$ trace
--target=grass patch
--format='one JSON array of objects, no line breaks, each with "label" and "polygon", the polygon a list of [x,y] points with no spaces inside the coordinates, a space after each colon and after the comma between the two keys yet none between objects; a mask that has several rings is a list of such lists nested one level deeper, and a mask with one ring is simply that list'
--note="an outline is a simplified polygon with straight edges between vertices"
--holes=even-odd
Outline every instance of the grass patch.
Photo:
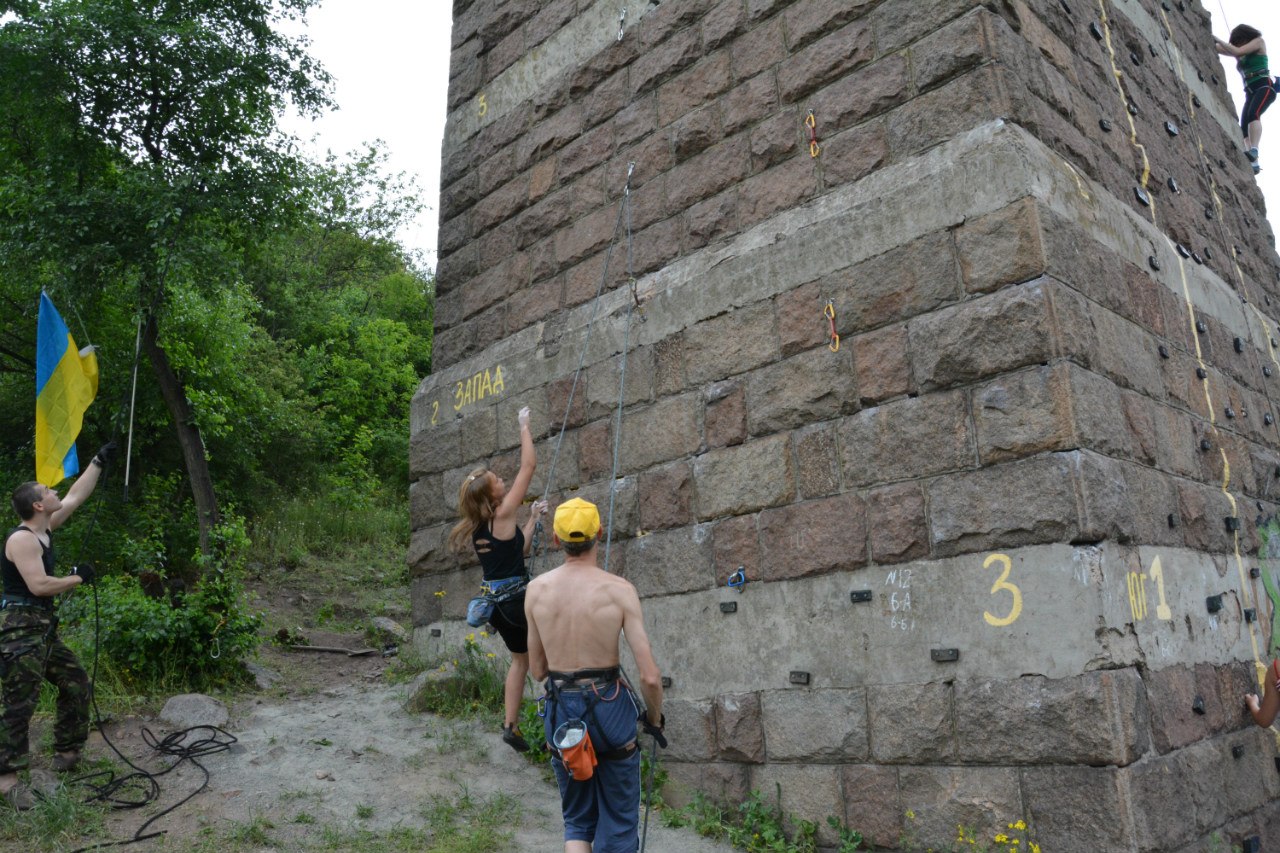
[{"label": "grass patch", "polygon": [[39,800],[36,808],[23,812],[17,812],[5,805],[0,806],[0,842],[13,842],[15,846],[3,845],[4,849],[42,851],[68,851],[85,845],[87,838],[98,837],[103,833],[106,811],[105,807],[84,804],[70,791],[61,788],[53,797]]},{"label": "grass patch", "polygon": [[475,642],[475,635],[469,633],[462,648],[437,663],[434,675],[426,681],[412,699],[413,711],[433,713],[448,718],[477,718],[488,719],[499,716],[503,701],[507,663]]},{"label": "grass patch", "polygon": [[457,799],[435,798],[423,814],[432,830],[431,845],[426,848],[426,853],[494,853],[511,848],[514,837],[513,827],[519,823],[522,815],[520,802],[506,794],[498,793],[482,801],[474,800],[465,788]]},{"label": "grass patch", "polygon": [[[704,837],[725,841],[748,853],[816,853],[818,825],[811,821],[784,814],[780,807],[780,787],[777,793],[777,804],[767,804],[759,791],[754,791],[733,811],[724,810],[700,794],[684,809],[662,811],[664,824],[674,827],[690,827]],[[836,853],[853,853],[863,848],[861,834],[844,826],[838,819],[829,816],[827,823],[839,837]]]}]

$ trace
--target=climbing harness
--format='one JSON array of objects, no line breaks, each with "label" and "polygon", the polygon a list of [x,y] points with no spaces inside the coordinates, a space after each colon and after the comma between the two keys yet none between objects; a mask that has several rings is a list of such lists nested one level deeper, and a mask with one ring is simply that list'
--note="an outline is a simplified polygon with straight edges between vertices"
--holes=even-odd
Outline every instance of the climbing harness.
[{"label": "climbing harness", "polygon": [[840,337],[836,330],[836,326],[835,319],[836,315],[833,301],[829,300],[824,309],[824,316],[828,319],[829,325],[830,343],[827,345],[832,352],[838,352],[840,347]]},{"label": "climbing harness", "polygon": [[[629,698],[634,696],[619,667],[597,669],[585,669],[567,673],[553,671],[548,673],[543,700],[544,706],[543,713],[550,714],[553,735],[549,747],[574,781],[584,781],[591,778],[598,763],[602,761],[615,761],[627,759],[639,749],[635,740],[621,747],[614,747],[604,736],[603,731],[595,712],[596,705],[601,701],[611,702],[618,698],[622,690],[626,690]],[[557,725],[556,721],[564,692],[576,692],[585,695],[585,707],[581,715],[569,717]],[[602,742],[602,748],[596,749],[589,731],[588,722],[594,724]],[[601,691],[611,687],[614,692],[606,697]]]},{"label": "climbing harness", "polygon": [[473,628],[479,628],[489,622],[495,607],[513,599],[526,591],[530,578],[529,574],[491,581],[481,580],[481,594],[468,601],[466,623]]},{"label": "climbing harness", "polygon": [[814,111],[810,109],[806,118],[805,123],[809,136],[809,149],[812,158],[817,158],[821,151],[816,132],[816,117]]}]

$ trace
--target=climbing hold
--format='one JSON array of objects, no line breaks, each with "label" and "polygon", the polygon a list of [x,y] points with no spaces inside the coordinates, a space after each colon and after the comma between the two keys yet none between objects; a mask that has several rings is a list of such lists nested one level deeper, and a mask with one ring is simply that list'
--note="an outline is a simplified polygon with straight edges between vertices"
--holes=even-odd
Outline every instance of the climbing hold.
[{"label": "climbing hold", "polygon": [[1203,260],[1198,253],[1192,253],[1192,260],[1198,265],[1203,265]]},{"label": "climbing hold", "polygon": [[797,685],[810,685],[810,673],[805,671],[791,671],[789,674],[789,683]]},{"label": "climbing hold", "polygon": [[1259,567],[1251,567],[1249,571],[1250,578],[1257,579],[1261,577],[1261,572]]},{"label": "climbing hold", "polygon": [[[1252,608],[1245,608],[1243,612],[1246,623],[1253,623],[1256,619],[1256,609]],[[1233,748],[1233,754],[1235,749]]]},{"label": "climbing hold", "polygon": [[1092,36],[1097,40],[1101,41],[1104,37],[1103,33],[1097,22],[1091,22],[1089,29]]},{"label": "climbing hold", "polygon": [[1158,346],[1158,353],[1162,359],[1168,359],[1170,356],[1168,349],[1165,345],[1162,344]]},{"label": "climbing hold", "polygon": [[442,636],[442,629],[438,628],[431,628],[429,632],[429,636],[435,638]]},{"label": "climbing hold", "polygon": [[1201,334],[1205,334],[1208,330],[1207,325],[1203,320],[1197,320],[1195,324],[1196,331]]},{"label": "climbing hold", "polygon": [[1230,516],[1224,518],[1225,526],[1227,532],[1232,533],[1239,531],[1240,527],[1240,521],[1238,517]]},{"label": "climbing hold", "polygon": [[1228,419],[1234,419],[1236,415],[1234,409],[1229,406],[1225,408],[1225,414]]},{"label": "climbing hold", "polygon": [[1202,102],[1200,100],[1197,95],[1192,94],[1192,101],[1195,107],[1199,108],[1202,106]]},{"label": "climbing hold", "polygon": [[873,601],[873,594],[871,590],[855,590],[850,592],[850,597],[851,603],[865,603]]},{"label": "climbing hold", "polygon": [[1213,207],[1209,206],[1205,206],[1204,211],[1205,218],[1208,220],[1212,220],[1214,217]]},{"label": "climbing hold", "polygon": [[1265,413],[1263,418],[1265,426],[1271,426],[1274,422],[1273,416],[1269,413]]},{"label": "climbing hold", "polygon": [[1109,120],[1104,118],[1099,120],[1099,125],[1101,129],[1105,132],[1110,132],[1112,129],[1112,124]]},{"label": "climbing hold", "polygon": [[719,606],[720,612],[725,614],[734,613],[737,611],[737,602],[729,601],[731,602],[720,602]]},{"label": "climbing hold", "polygon": [[1064,0],[1059,0],[1061,6],[1067,15],[1073,15],[1072,10],[1068,3]]},{"label": "climbing hold", "polygon": [[662,676],[660,682],[663,688],[670,688],[673,683],[672,678],[668,676]]},{"label": "climbing hold", "polygon": [[1207,378],[1207,371],[1202,367],[1196,367],[1196,375],[1198,379],[1203,380]]},{"label": "climbing hold", "polygon": [[1141,66],[1141,58],[1137,52],[1131,51],[1129,55],[1132,63],[1136,66]]},{"label": "climbing hold", "polygon": [[1190,258],[1191,254],[1190,250],[1188,249],[1180,243],[1176,244],[1176,249],[1180,256],[1184,258]]},{"label": "climbing hold", "polygon": [[1134,193],[1137,201],[1144,206],[1150,206],[1150,199],[1146,191],[1139,187],[1134,187]]},{"label": "climbing hold", "polygon": [[1271,346],[1273,349],[1277,348],[1280,344],[1277,344],[1277,342],[1275,338],[1271,338],[1270,340]]},{"label": "climbing hold", "polygon": [[1244,353],[1244,342],[1242,338],[1237,336],[1233,340],[1233,344],[1234,348],[1237,353]]},{"label": "climbing hold", "polygon": [[938,648],[930,650],[931,659],[935,662],[955,662],[959,660],[960,652],[958,648]]},{"label": "climbing hold", "polygon": [[1199,715],[1203,715],[1206,713],[1204,699],[1198,695],[1194,697],[1192,707],[1193,712]]},{"label": "climbing hold", "polygon": [[[1243,757],[1245,750],[1244,746],[1241,744],[1234,744],[1231,749],[1232,755],[1234,759],[1239,759]],[[1252,613],[1250,610],[1246,610],[1246,614]],[[1247,619],[1247,621],[1252,621],[1252,619]]]},{"label": "climbing hold", "polygon": [[1206,81],[1205,80],[1204,74],[1201,70],[1197,69],[1197,73],[1198,79],[1202,82]]},{"label": "climbing hold", "polygon": [[1138,116],[1139,112],[1138,108],[1135,103],[1129,102],[1127,106],[1128,112],[1133,116]]},{"label": "climbing hold", "polygon": [[1169,528],[1173,529],[1178,527],[1178,519],[1176,515],[1172,513],[1168,515],[1167,520]]},{"label": "climbing hold", "polygon": [[1167,132],[1170,136],[1179,136],[1179,131],[1177,125],[1170,121],[1166,121],[1164,125]]},{"label": "climbing hold", "polygon": [[1165,12],[1169,12],[1173,9],[1167,1],[1162,3],[1162,7]]},{"label": "climbing hold", "polygon": [[1272,374],[1272,369],[1268,366],[1264,366],[1263,369],[1264,376],[1269,378]]},{"label": "climbing hold", "polygon": [[1219,168],[1225,170],[1227,167],[1226,161],[1220,157],[1217,161]]},{"label": "climbing hold", "polygon": [[1212,258],[1212,253],[1210,247],[1205,247],[1202,252],[1205,258],[1211,260]]},{"label": "climbing hold", "polygon": [[1160,263],[1157,257],[1153,255],[1148,258],[1149,264],[1153,271],[1160,271],[1161,267]]},{"label": "climbing hold", "polygon": [[1175,193],[1180,193],[1180,189],[1178,184],[1175,178],[1170,177],[1167,182],[1169,189]]},{"label": "climbing hold", "polygon": [[1216,74],[1212,74],[1211,79],[1214,86],[1220,85],[1220,81]]},{"label": "climbing hold", "polygon": [[1201,439],[1200,444],[1200,448],[1202,452],[1207,452],[1212,449],[1212,443],[1207,439]]},{"label": "climbing hold", "polygon": [[1148,46],[1149,52],[1152,57],[1156,57],[1158,55],[1156,50],[1154,46],[1149,44]]}]

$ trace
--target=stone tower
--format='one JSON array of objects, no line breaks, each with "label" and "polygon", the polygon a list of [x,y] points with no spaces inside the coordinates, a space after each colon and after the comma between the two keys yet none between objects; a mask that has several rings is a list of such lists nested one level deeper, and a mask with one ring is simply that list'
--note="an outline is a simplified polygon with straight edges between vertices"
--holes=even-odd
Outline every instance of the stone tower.
[{"label": "stone tower", "polygon": [[435,368],[413,400],[411,568],[418,645],[433,652],[458,642],[479,571],[444,549],[460,481],[474,465],[515,470],[518,408],[531,406],[541,462],[533,490],[613,502],[610,565],[640,589],[658,661],[668,677],[669,800],[700,790],[727,803],[780,790],[784,810],[822,825],[833,815],[883,848],[950,845],[959,823],[983,836],[1023,818],[1046,853],[1193,850],[1280,845],[1276,738],[1250,722],[1241,703],[1271,654],[1272,567],[1257,556],[1280,492],[1279,282],[1272,234],[1248,166],[1204,7],[1193,0],[455,0],[441,214]]}]

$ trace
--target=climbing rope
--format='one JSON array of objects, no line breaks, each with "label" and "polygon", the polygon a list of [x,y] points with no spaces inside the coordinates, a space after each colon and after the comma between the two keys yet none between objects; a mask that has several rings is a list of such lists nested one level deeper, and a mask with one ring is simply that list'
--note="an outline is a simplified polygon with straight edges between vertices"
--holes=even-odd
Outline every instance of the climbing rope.
[{"label": "climbing rope", "polygon": [[[636,164],[630,161],[614,230],[605,255],[604,267],[594,298],[585,336],[561,420],[552,460],[542,494],[543,501],[554,492],[555,476],[570,415],[593,334],[601,300],[608,278],[614,250],[620,233],[625,229],[627,245],[627,264],[629,273],[633,262],[633,240],[630,222],[630,198],[631,182]],[[532,555],[530,573],[535,575],[541,556],[545,552],[539,531],[535,527],[535,540],[537,547],[531,547]],[[615,476],[610,488],[610,507],[606,545],[606,568],[608,556],[608,544],[612,531],[612,516],[613,496],[616,480],[617,450],[615,441],[613,472]],[[627,328],[628,344],[631,315],[630,305],[627,314]],[[624,348],[622,367],[624,374],[627,354]],[[634,281],[632,277],[633,299],[634,304]]]}]

